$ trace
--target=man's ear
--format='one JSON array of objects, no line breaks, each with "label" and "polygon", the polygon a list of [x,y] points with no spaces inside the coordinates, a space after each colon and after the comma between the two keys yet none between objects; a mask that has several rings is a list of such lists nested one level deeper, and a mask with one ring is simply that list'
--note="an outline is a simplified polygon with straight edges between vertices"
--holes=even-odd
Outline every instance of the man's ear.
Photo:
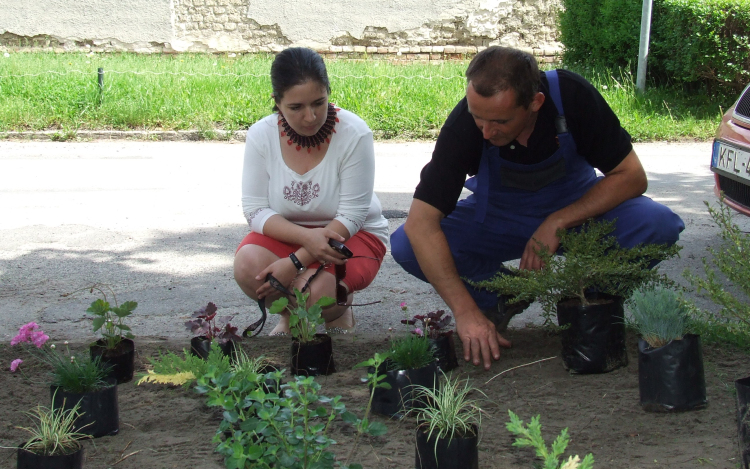
[{"label": "man's ear", "polygon": [[545,100],[545,95],[541,92],[537,92],[535,96],[533,98],[531,103],[529,107],[530,110],[534,112],[538,112]]}]

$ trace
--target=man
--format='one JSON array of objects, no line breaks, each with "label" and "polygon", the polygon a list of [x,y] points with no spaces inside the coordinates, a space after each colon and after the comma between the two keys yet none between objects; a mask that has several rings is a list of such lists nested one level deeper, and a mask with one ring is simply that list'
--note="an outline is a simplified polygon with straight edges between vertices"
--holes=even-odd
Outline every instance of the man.
[{"label": "man", "polygon": [[[540,73],[533,55],[509,48],[491,47],[477,54],[468,67],[466,96],[452,111],[441,130],[430,162],[423,168],[407,220],[391,237],[393,258],[409,273],[430,282],[454,313],[457,332],[464,346],[464,359],[489,369],[492,361],[500,359],[500,348],[512,345],[501,335],[512,315],[521,312],[526,305],[506,308],[505,298],[467,286],[461,279],[485,280],[503,268],[503,262],[520,258],[521,269],[540,269],[541,262],[537,252],[541,244],[554,253],[560,247],[556,230],[577,227],[589,218],[617,219],[614,233],[622,247],[631,247],[641,243],[674,244],[685,225],[671,210],[642,195],[647,190],[647,178],[626,131],[599,92],[582,77],[564,70]],[[458,202],[463,185],[474,193]],[[605,175],[597,177],[594,167]]]}]

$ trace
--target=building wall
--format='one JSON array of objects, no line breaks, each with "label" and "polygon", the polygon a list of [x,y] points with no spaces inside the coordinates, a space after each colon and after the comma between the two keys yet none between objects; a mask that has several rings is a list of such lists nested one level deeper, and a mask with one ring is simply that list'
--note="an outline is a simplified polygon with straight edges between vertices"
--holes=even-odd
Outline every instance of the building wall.
[{"label": "building wall", "polygon": [[289,46],[308,46],[326,54],[401,56],[412,59],[427,59],[456,54],[472,54],[484,47],[497,44],[527,49],[540,56],[553,57],[561,51],[555,22],[562,0],[325,0],[313,3],[309,0],[44,0],[0,0],[0,44],[12,48],[49,48],[67,50],[86,48],[94,50],[124,50],[144,52],[275,52]]}]

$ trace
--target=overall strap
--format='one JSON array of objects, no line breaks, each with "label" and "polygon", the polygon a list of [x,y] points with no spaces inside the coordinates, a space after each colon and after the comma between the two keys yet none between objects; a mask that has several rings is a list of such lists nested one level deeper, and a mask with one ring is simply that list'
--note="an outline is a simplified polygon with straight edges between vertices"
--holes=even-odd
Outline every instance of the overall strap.
[{"label": "overall strap", "polygon": [[557,70],[546,71],[545,74],[548,82],[550,95],[558,112],[558,114],[555,119],[555,126],[558,134],[568,133],[568,130],[563,107],[560,90],[559,81]]}]

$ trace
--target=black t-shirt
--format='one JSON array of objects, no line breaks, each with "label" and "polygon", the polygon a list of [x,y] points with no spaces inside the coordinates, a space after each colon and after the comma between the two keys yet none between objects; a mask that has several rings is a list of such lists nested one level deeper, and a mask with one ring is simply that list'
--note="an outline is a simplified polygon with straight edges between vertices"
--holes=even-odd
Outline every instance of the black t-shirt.
[{"label": "black t-shirt", "polygon": [[[570,71],[558,70],[561,97],[568,128],[576,144],[578,151],[591,165],[604,173],[611,171],[632,151],[631,137],[621,126],[618,118],[598,91],[584,78]],[[447,216],[454,210],[467,176],[477,173],[485,139],[468,111],[466,99],[464,97],[452,111],[441,130],[430,162],[422,169],[421,180],[416,189],[414,197],[435,207]],[[514,141],[500,148],[500,156],[510,161],[525,164],[535,164],[548,158],[558,149],[554,121],[557,111],[548,89],[547,79],[542,72],[540,91],[547,97],[539,111],[534,129],[525,147]]]}]

